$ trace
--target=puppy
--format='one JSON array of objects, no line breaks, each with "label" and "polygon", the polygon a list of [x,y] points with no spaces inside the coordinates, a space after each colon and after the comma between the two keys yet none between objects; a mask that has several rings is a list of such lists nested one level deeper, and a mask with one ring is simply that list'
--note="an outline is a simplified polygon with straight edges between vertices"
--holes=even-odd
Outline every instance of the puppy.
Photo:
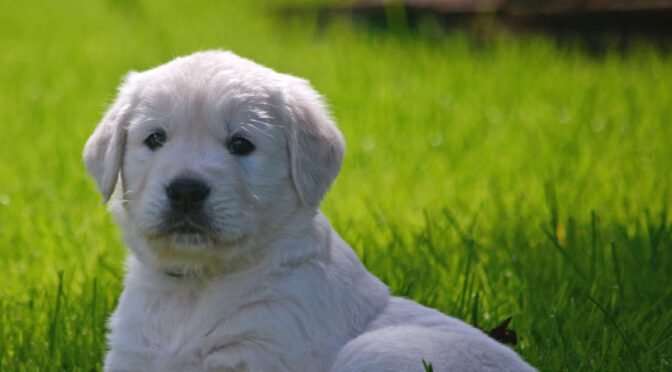
[{"label": "puppy", "polygon": [[320,95],[304,80],[273,71],[226,51],[206,51],[181,58],[142,73],[128,73],[115,100],[84,147],[84,162],[106,202],[113,196],[110,207],[122,228],[125,242],[131,250],[123,292],[109,322],[109,349],[104,362],[104,371],[422,371],[422,360],[432,364],[435,371],[533,371],[516,353],[463,322],[403,298],[391,297],[387,287],[365,269],[349,246],[337,234],[317,207],[339,172],[344,151],[344,139],[330,117]]}]

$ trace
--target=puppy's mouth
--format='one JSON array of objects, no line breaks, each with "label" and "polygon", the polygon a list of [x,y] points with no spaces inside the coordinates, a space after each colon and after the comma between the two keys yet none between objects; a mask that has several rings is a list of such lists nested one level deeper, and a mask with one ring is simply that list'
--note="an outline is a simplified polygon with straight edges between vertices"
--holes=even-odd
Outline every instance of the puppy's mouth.
[{"label": "puppy's mouth", "polygon": [[164,232],[165,235],[180,234],[203,234],[204,232],[203,228],[187,223],[178,225],[167,228]]},{"label": "puppy's mouth", "polygon": [[192,214],[172,213],[172,212],[165,215],[162,222],[158,227],[158,235],[168,236],[191,235],[195,235],[208,236],[216,233],[208,221],[207,217],[202,214]]},{"label": "puppy's mouth", "polygon": [[148,239],[169,244],[176,248],[181,249],[187,247],[192,248],[196,246],[220,247],[235,244],[239,244],[248,238],[246,232],[235,224],[226,224],[214,217],[208,212],[203,210],[188,212],[183,212],[171,210],[164,210],[156,220],[156,222],[144,229],[144,234]]}]

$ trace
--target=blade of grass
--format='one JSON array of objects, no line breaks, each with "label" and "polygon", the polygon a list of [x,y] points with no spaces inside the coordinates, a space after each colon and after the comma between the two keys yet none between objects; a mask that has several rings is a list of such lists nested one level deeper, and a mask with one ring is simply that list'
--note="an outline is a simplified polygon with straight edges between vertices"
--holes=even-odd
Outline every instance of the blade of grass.
[{"label": "blade of grass", "polygon": [[584,295],[592,302],[596,305],[598,309],[602,312],[614,328],[618,333],[623,341],[630,356],[632,360],[638,371],[642,370],[639,364],[634,355],[633,350],[627,338],[612,316],[611,316],[601,304],[591,296],[587,292],[583,291]]},{"label": "blade of grass", "polygon": [[56,298],[55,309],[51,319],[48,335],[49,345],[49,355],[52,356],[55,350],[57,334],[58,330],[61,304],[61,299],[63,295],[63,271],[58,271],[58,286]]}]

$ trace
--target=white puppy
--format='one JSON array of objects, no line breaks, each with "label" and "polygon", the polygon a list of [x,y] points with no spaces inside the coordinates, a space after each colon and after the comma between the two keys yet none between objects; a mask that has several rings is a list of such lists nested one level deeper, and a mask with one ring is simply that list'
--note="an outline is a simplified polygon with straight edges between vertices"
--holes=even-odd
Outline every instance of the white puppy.
[{"label": "white puppy", "polygon": [[390,296],[387,287],[365,269],[349,246],[339,237],[317,206],[339,172],[344,151],[344,139],[331,119],[319,94],[304,80],[275,72],[226,51],[199,52],[142,73],[131,72],[119,89],[118,96],[84,147],[84,161],[106,201],[115,193],[110,206],[123,229],[125,240],[131,251],[123,294],[110,320],[109,349],[105,362],[105,371],[423,371],[422,360],[432,363],[435,371],[533,371],[517,354],[465,323],[405,299]]}]

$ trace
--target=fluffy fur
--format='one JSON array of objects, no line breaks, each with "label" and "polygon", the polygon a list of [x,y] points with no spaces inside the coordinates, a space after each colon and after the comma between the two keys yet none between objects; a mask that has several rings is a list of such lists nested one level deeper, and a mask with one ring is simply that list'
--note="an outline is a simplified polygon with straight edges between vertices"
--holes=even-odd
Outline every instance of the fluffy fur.
[{"label": "fluffy fur", "polygon": [[[405,299],[390,296],[388,288],[365,269],[349,246],[341,239],[318,209],[319,203],[340,170],[344,149],[343,138],[327,111],[320,95],[304,80],[275,72],[228,52],[210,51],[193,54],[141,73],[131,72],[124,80],[117,97],[85,146],[84,159],[106,202],[112,195],[111,208],[122,228],[130,252],[124,290],[109,323],[109,347],[104,366],[105,371],[421,371],[423,359],[433,364],[435,371],[533,371],[517,354],[465,323]],[[173,180],[186,177],[203,181],[211,191],[198,212],[174,216],[165,190]],[[247,155],[234,154],[228,144],[241,135],[256,147]],[[166,135],[161,147],[151,150],[145,139],[159,129]],[[174,223],[192,230],[170,229]]]}]

